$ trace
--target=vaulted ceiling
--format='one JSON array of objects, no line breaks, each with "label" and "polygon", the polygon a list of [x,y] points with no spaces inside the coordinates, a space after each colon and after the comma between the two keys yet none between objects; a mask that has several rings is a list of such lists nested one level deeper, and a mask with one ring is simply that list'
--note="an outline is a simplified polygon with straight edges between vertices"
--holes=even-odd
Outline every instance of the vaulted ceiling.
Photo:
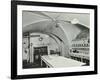
[{"label": "vaulted ceiling", "polygon": [[[35,32],[44,33],[49,35],[53,35],[60,38],[65,45],[66,49],[68,49],[72,40],[75,39],[76,36],[82,31],[86,29],[89,29],[89,16],[88,14],[79,14],[65,13],[61,13],[49,12],[45,12],[29,11],[23,11],[22,17],[23,33],[30,32]],[[83,24],[88,25],[88,26],[85,26],[78,23],[74,24],[71,23],[72,18],[73,19],[77,19],[81,21],[81,24],[83,20]],[[84,16],[87,18],[82,17]]]}]

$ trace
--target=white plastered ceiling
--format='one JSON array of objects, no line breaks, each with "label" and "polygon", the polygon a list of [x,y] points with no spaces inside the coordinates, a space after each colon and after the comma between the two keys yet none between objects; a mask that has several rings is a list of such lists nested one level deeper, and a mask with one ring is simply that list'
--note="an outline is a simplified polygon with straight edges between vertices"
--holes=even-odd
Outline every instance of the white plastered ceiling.
[{"label": "white plastered ceiling", "polygon": [[[51,35],[51,34],[56,36],[60,38],[62,41],[64,45],[63,45],[65,49],[65,52],[63,53],[69,53],[70,44],[71,42],[83,29],[88,28],[89,28],[89,14],[83,14],[67,13],[61,13],[49,12],[45,12],[29,11],[23,11],[22,20],[23,29],[23,33],[28,32],[37,32],[44,33],[50,35]],[[71,23],[71,22],[74,18],[74,20],[76,19],[80,22],[88,26],[78,26],[74,24]]]}]

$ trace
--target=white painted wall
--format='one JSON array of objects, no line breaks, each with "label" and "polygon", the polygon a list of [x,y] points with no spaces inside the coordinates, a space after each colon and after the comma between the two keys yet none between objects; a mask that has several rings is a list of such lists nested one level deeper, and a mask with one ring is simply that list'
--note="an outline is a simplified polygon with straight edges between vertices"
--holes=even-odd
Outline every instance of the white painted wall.
[{"label": "white painted wall", "polygon": [[55,40],[51,38],[48,39],[50,39],[49,50],[54,50],[55,52],[57,48],[58,50],[58,46],[59,46]]},{"label": "white painted wall", "polygon": [[[33,44],[31,45],[33,46],[30,45],[30,62],[34,62],[33,59],[34,61],[33,57],[34,59],[34,54],[33,56],[34,52],[34,47],[47,46],[48,48],[48,54],[50,54],[50,50],[52,50],[56,51],[57,48],[58,50],[58,46],[59,46],[56,41],[52,38],[45,34],[37,33],[32,33],[29,35],[39,35],[41,36],[39,37],[31,37],[30,40],[30,44]],[[25,59],[29,58],[29,55],[26,55],[23,51],[23,59]],[[42,37],[44,39],[41,41],[39,41],[39,38]],[[25,49],[27,46],[27,45],[23,45]],[[27,41],[26,37],[23,41]]]},{"label": "white painted wall", "polygon": [[[28,43],[28,38],[23,38],[23,40],[22,47],[23,45],[22,50],[22,58],[23,60],[27,60],[28,62],[29,58],[29,47],[28,49],[29,43],[28,45],[29,41]],[[25,53],[25,49],[27,52],[28,53]]]}]

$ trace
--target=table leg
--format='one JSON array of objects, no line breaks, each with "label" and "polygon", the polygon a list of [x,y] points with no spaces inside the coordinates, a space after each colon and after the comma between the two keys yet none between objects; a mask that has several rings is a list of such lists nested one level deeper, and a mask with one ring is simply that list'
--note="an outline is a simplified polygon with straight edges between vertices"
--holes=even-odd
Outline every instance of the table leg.
[{"label": "table leg", "polygon": [[43,64],[42,59],[41,58],[41,68]]}]

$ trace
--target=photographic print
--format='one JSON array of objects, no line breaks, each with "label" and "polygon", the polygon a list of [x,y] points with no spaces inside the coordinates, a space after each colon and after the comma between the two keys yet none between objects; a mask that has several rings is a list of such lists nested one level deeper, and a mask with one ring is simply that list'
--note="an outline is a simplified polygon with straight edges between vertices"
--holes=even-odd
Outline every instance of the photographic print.
[{"label": "photographic print", "polygon": [[90,23],[89,19],[90,15],[87,13],[88,14],[76,13],[70,13],[64,12],[66,13],[56,12],[51,12],[33,11],[22,11],[22,23],[23,41],[22,47],[23,51],[23,59],[23,68],[45,68],[50,67],[48,68],[66,67],[84,66],[88,66],[90,61]]},{"label": "photographic print", "polygon": [[[97,37],[97,35],[95,32],[97,28],[96,19],[96,12],[97,8],[96,6],[88,5],[87,6],[81,5],[81,8],[80,5],[68,4],[60,4],[60,2],[58,7],[58,3],[48,3],[38,2],[18,1],[12,1],[12,15],[13,13],[12,22],[12,30],[17,32],[11,32],[15,34],[13,34],[13,40],[15,40],[14,44],[18,45],[13,48],[16,50],[12,50],[12,52],[16,52],[12,54],[13,58],[12,59],[12,68],[13,66],[12,73],[12,78],[28,78],[49,77],[54,77],[49,75],[60,76],[76,75],[81,74],[79,75],[88,74],[96,74],[97,72],[97,63],[96,59],[97,59],[96,42],[95,41]],[[17,75],[17,77],[14,76]]]}]

